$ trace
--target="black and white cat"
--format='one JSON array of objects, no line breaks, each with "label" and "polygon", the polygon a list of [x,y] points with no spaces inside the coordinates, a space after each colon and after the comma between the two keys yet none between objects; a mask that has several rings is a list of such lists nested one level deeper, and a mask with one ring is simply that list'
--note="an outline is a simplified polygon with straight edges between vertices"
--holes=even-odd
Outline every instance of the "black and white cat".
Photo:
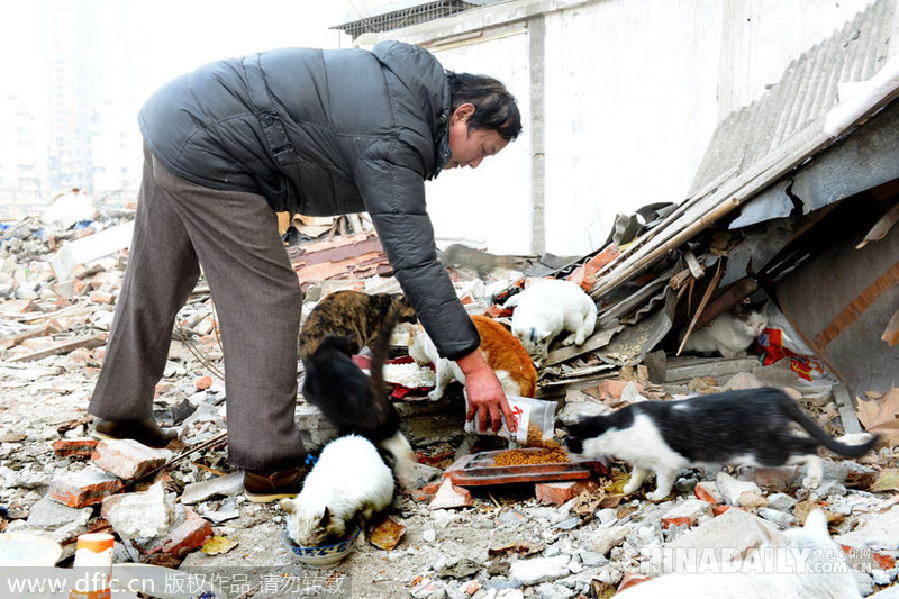
[{"label": "black and white cat", "polygon": [[[660,501],[668,496],[680,470],[707,464],[737,463],[765,467],[777,467],[801,463],[808,464],[808,477],[802,482],[813,487],[822,479],[822,467],[817,452],[818,445],[840,455],[854,458],[866,454],[877,441],[876,435],[860,445],[849,445],[836,441],[814,423],[785,392],[774,387],[718,393],[676,401],[646,401],[630,405],[605,416],[592,416],[566,428],[566,444],[572,452],[596,456],[610,455],[634,465],[632,475],[624,490],[625,494],[636,492],[650,473],[656,473],[656,489],[645,496],[652,501]],[[803,428],[812,437],[801,437],[791,433],[790,422]]]},{"label": "black and white cat", "polygon": [[[637,585],[616,595],[622,599],[749,599],[769,598],[816,599],[861,599],[860,594],[843,550],[829,537],[825,513],[819,509],[809,512],[805,526],[781,532],[758,525],[765,540],[758,550],[759,559],[752,559],[752,554],[747,555],[745,571],[728,570],[728,564],[717,564],[721,571],[713,571],[716,566],[706,563],[701,564],[707,570],[697,573],[681,572],[665,575]],[[787,564],[778,571],[777,564]]]},{"label": "black and white cat", "polygon": [[391,504],[398,481],[407,485],[411,482],[414,457],[410,444],[401,431],[399,415],[389,398],[383,378],[383,366],[389,352],[390,335],[398,319],[398,311],[393,308],[372,345],[370,375],[365,374],[351,359],[358,347],[351,337],[330,334],[325,336],[305,364],[304,398],[320,409],[326,418],[338,428],[338,437],[325,446],[296,500],[283,500],[281,506],[288,514],[288,533],[296,543],[307,546],[317,546],[329,540],[337,540],[344,534],[350,521],[359,518],[364,522]]},{"label": "black and white cat", "polygon": [[401,431],[399,415],[389,398],[388,389],[383,378],[383,366],[388,356],[391,333],[399,318],[399,311],[394,307],[386,319],[371,347],[372,352],[369,376],[353,362],[352,357],[359,347],[347,336],[329,334],[322,339],[314,353],[305,363],[305,377],[302,394],[307,401],[321,410],[327,420],[336,426],[339,436],[353,434],[365,437],[393,457],[393,467],[401,483],[411,482],[414,457],[408,441]]},{"label": "black and white cat", "polygon": [[[707,326],[693,330],[683,347],[683,351],[710,354],[717,353],[724,357],[732,358],[745,356],[747,349],[760,334],[767,325],[767,310],[768,302],[754,304],[741,303],[712,320]],[[681,330],[679,337],[681,342],[687,330]]]}]

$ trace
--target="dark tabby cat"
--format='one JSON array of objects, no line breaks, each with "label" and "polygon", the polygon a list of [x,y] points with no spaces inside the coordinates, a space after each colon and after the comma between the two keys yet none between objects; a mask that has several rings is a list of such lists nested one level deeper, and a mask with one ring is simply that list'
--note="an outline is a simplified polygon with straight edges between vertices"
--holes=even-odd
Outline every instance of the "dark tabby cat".
[{"label": "dark tabby cat", "polygon": [[[646,477],[655,471],[656,490],[646,495],[649,500],[660,501],[668,496],[680,470],[701,465],[734,462],[765,467],[777,467],[799,463],[808,464],[808,477],[802,483],[815,487],[823,475],[817,448],[822,446],[839,455],[855,458],[866,454],[877,441],[876,436],[858,445],[849,445],[836,441],[814,423],[785,392],[773,387],[725,392],[675,401],[646,401],[630,405],[606,416],[593,416],[567,427],[566,444],[572,452],[593,456],[612,455],[633,465],[632,477],[624,488],[625,494],[637,491]],[[800,425],[811,437],[795,436],[790,429],[790,422]]]},{"label": "dark tabby cat", "polygon": [[347,350],[353,354],[357,353],[364,347],[373,343],[390,311],[395,306],[399,307],[397,317],[400,322],[416,322],[414,310],[403,294],[372,294],[351,290],[340,290],[326,296],[312,309],[300,332],[299,344],[300,357],[304,363],[308,361],[326,335],[330,334],[346,338],[342,342]]},{"label": "dark tabby cat", "polygon": [[492,272],[499,270],[520,270],[524,268],[526,259],[522,257],[506,255],[496,255],[460,244],[452,244],[442,251],[438,252],[438,260],[447,268],[459,268],[475,272],[481,280],[486,280]]}]

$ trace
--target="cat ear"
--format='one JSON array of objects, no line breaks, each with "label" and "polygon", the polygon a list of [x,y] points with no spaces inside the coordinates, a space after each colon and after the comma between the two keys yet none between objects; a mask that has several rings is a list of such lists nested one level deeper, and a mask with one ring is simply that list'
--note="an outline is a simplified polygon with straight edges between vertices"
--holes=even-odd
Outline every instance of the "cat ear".
[{"label": "cat ear", "polygon": [[327,506],[325,506],[322,516],[319,522],[318,526],[322,528],[327,528],[331,518],[330,512]]}]

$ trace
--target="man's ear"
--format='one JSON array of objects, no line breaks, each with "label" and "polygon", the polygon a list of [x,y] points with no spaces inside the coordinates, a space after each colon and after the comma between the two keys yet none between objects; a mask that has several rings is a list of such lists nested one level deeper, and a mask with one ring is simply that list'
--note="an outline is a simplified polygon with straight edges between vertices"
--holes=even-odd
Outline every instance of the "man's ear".
[{"label": "man's ear", "polygon": [[457,107],[453,112],[452,119],[456,121],[466,122],[473,114],[475,110],[474,105],[470,102],[466,102]]}]

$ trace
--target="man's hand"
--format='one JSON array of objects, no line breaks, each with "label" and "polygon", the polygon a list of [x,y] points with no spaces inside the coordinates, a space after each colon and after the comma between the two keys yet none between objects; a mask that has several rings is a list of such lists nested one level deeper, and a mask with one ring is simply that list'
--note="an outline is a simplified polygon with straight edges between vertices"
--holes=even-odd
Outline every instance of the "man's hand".
[{"label": "man's hand", "polygon": [[477,412],[479,419],[479,430],[485,433],[488,429],[488,420],[494,433],[498,433],[502,423],[501,415],[505,417],[508,429],[514,433],[515,423],[508,403],[499,381],[495,374],[486,362],[479,349],[456,361],[465,375],[465,388],[469,406],[466,415],[466,421],[471,421]]}]

